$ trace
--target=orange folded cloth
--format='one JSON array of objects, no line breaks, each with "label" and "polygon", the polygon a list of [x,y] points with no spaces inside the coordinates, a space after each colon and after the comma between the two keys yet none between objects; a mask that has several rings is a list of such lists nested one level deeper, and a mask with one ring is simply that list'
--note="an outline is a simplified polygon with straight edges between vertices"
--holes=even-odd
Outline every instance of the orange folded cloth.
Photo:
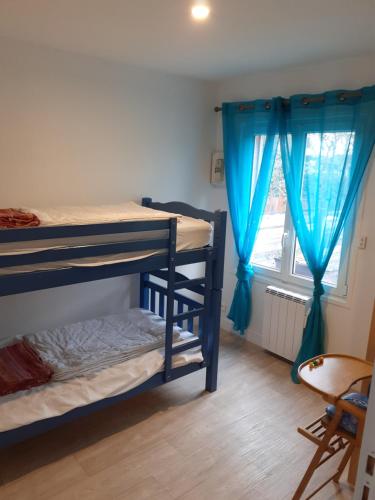
[{"label": "orange folded cloth", "polygon": [[6,228],[29,227],[38,226],[40,225],[40,221],[36,215],[32,213],[21,211],[23,210],[8,208],[10,209],[0,209],[0,227]]},{"label": "orange folded cloth", "polygon": [[43,361],[38,354],[30,344],[24,340],[22,340],[14,344],[0,349],[0,396],[2,396],[41,385],[47,383],[51,378],[53,374],[52,368]]}]

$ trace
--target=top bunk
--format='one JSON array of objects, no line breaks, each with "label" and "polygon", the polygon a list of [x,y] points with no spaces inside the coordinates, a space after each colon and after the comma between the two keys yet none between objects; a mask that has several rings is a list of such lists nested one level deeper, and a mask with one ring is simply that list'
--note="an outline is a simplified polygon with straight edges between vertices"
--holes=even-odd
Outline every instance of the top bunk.
[{"label": "top bunk", "polygon": [[[153,202],[151,198],[142,198],[142,207],[133,202],[113,206],[40,210],[28,209],[41,222],[38,227],[0,228],[0,296],[15,294],[143,272],[150,272],[169,267],[170,258],[174,259],[177,266],[207,261],[209,252],[214,262],[222,263],[224,252],[226,212],[220,211],[211,212],[195,208],[182,202],[171,202],[165,203]],[[215,287],[222,288],[222,276],[217,276]]]}]

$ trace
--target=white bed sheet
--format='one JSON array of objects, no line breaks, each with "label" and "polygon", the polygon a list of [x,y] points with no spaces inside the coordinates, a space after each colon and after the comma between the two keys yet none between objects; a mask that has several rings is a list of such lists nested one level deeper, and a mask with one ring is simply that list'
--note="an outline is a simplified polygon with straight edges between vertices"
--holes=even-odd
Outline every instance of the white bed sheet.
[{"label": "white bed sheet", "polygon": [[142,206],[132,201],[110,205],[80,206],[64,206],[48,208],[22,207],[21,210],[35,214],[39,219],[42,226],[94,224],[117,222],[132,220],[164,220],[173,217],[181,218],[180,214],[169,213]]},{"label": "white bed sheet", "polygon": [[[62,382],[55,382],[26,391],[22,391],[0,398],[0,432],[20,427],[41,420],[62,415],[70,410],[90,404],[106,398],[112,397],[128,391],[143,383],[157,373],[163,370],[164,360],[163,349],[158,349],[100,371],[93,375],[79,377]],[[200,348],[195,348],[173,356],[173,367],[180,367],[191,363],[202,362],[203,358]],[[183,331],[184,341],[190,341],[195,338],[191,333]]]}]

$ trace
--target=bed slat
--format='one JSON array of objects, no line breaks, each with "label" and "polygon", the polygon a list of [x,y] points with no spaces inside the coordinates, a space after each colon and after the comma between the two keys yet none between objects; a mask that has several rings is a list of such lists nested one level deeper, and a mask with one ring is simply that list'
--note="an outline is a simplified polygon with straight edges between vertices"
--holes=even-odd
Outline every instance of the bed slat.
[{"label": "bed slat", "polygon": [[178,314],[173,317],[173,320],[177,322],[177,321],[186,319],[193,318],[200,315],[204,312],[204,307],[202,307],[195,309],[191,309],[181,314]]},{"label": "bed slat", "polygon": [[[137,260],[101,266],[85,267],[69,267],[68,264],[65,268],[19,273],[0,274],[0,296],[10,295],[27,292],[93,281],[142,272],[150,272],[167,266],[168,262],[167,254],[161,254]],[[182,265],[200,262],[204,261],[205,249],[180,251],[176,255],[176,265]]]},{"label": "bed slat", "polygon": [[[194,330],[193,321],[193,317],[189,317],[188,320],[188,331],[193,332]],[[187,309],[190,311],[194,310],[193,309],[191,306]]]},{"label": "bed slat", "polygon": [[173,355],[190,349],[195,347],[199,347],[201,344],[201,343],[200,339],[197,339],[190,341],[180,345],[173,347],[172,352]]},{"label": "bed slat", "polygon": [[[178,302],[177,311],[178,315],[182,314],[184,310],[184,304],[182,300],[178,300]],[[181,328],[183,328],[183,322],[182,320],[178,320],[177,323],[177,325]]]},{"label": "bed slat", "polygon": [[96,244],[79,247],[58,249],[52,249],[40,251],[36,253],[17,255],[0,256],[0,267],[6,267],[28,265],[43,263],[77,259],[84,258],[105,256],[136,251],[151,250],[158,250],[168,248],[168,238],[163,239],[141,240],[135,241],[121,242],[106,244]]},{"label": "bed slat", "polygon": [[42,226],[29,228],[3,229],[0,230],[0,243],[5,243],[49,239],[79,237],[104,235],[121,233],[138,232],[167,229],[169,228],[169,219],[164,220],[131,221],[97,224],[74,225],[62,226]]},{"label": "bed slat", "polygon": [[215,216],[214,212],[210,212],[205,210],[196,208],[189,204],[183,202],[175,201],[164,203],[157,202],[153,202],[151,198],[142,198],[142,205],[151,208],[171,213],[178,214],[190,217],[197,219],[201,219],[210,222],[214,220]]},{"label": "bed slat", "polygon": [[159,293],[159,316],[163,318],[165,317],[164,305],[165,303],[164,298],[165,300],[165,295],[161,293]]},{"label": "bed slat", "polygon": [[151,301],[150,308],[153,313],[154,313],[156,312],[155,301],[156,303],[155,299],[156,297],[155,290],[151,290]]}]

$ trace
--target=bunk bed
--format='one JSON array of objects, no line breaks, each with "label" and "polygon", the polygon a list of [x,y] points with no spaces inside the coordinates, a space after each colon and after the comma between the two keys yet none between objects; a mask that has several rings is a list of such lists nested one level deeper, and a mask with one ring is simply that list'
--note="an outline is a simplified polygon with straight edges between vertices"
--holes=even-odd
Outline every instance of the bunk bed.
[{"label": "bunk bed", "polygon": [[[226,230],[226,212],[218,210],[214,212],[198,209],[181,202],[158,203],[143,197],[141,206],[167,213],[164,218],[145,220],[129,220],[118,222],[43,226],[0,230],[0,244],[18,245],[49,241],[57,242],[69,239],[69,246],[57,245],[35,251],[15,253],[0,253],[0,297],[86,282],[133,274],[140,274],[139,307],[157,314],[165,320],[165,341],[162,365],[143,382],[121,393],[70,409],[60,415],[41,419],[0,432],[0,447],[5,447],[39,434],[80,417],[201,369],[206,369],[206,391],[216,391],[217,383],[220,319]],[[198,248],[190,248],[176,251],[178,218],[175,214],[194,219],[209,222],[214,229],[210,242]],[[190,279],[176,270],[177,267],[197,263],[204,264],[204,276]],[[190,332],[191,336],[176,345],[173,340],[174,324]],[[103,265],[79,265],[80,259],[107,259]],[[174,362],[177,357],[193,351],[199,349],[200,356],[193,356],[182,363]],[[88,245],[81,244],[82,238],[95,238]],[[106,235],[116,235],[120,238],[105,242]]]}]

